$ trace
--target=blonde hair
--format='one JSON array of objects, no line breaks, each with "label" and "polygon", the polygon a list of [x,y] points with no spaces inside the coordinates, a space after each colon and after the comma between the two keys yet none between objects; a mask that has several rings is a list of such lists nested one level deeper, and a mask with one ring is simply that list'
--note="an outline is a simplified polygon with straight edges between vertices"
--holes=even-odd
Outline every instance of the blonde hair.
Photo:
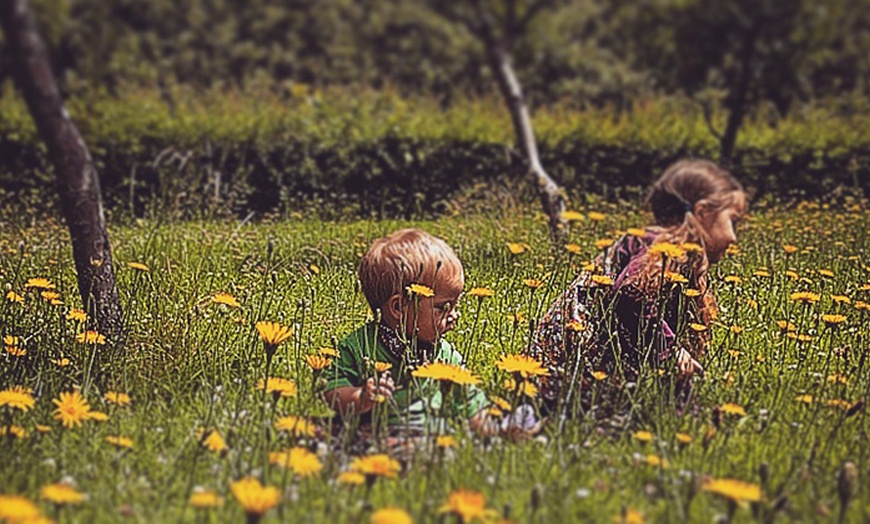
[{"label": "blonde hair", "polygon": [[[746,195],[741,185],[731,173],[708,160],[688,159],[674,163],[654,182],[647,196],[647,201],[661,230],[641,260],[641,269],[631,283],[646,295],[653,296],[658,294],[664,272],[688,273],[689,280],[701,293],[695,300],[700,322],[707,324],[715,317],[718,311],[714,297],[708,292],[707,277],[709,262],[706,252],[707,234],[695,212],[702,209],[705,213],[714,213],[729,207],[735,207],[742,213],[746,206]],[[704,248],[701,252],[680,258],[655,256],[653,246],[664,243],[679,245],[689,243],[697,244]],[[704,351],[701,343],[696,353]]]},{"label": "blonde hair", "polygon": [[453,250],[442,240],[422,230],[409,228],[399,230],[374,241],[363,258],[359,271],[359,278],[362,290],[372,310],[380,309],[392,296],[399,294],[403,296],[407,287],[415,283],[434,288],[436,284],[436,278],[456,282],[464,279],[462,264]]}]

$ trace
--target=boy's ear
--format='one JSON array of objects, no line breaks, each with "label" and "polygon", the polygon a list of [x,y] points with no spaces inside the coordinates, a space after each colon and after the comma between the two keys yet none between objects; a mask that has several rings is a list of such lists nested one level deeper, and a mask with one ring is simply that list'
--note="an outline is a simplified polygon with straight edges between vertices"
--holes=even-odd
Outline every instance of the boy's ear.
[{"label": "boy's ear", "polygon": [[402,298],[400,294],[397,293],[390,297],[387,302],[384,306],[384,308],[393,318],[397,319],[401,318],[402,309],[401,306]]}]

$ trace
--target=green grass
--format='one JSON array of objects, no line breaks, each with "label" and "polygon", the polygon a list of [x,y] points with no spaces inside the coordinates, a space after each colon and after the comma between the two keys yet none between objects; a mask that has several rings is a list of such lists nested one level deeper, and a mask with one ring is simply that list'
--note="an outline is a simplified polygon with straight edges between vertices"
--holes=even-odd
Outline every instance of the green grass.
[{"label": "green grass", "polygon": [[[834,521],[839,510],[836,474],[844,461],[854,461],[862,475],[868,468],[867,418],[863,409],[848,418],[846,410],[825,403],[843,399],[850,406],[867,397],[870,380],[866,367],[868,311],[855,308],[858,301],[870,301],[870,267],[866,260],[870,215],[856,204],[779,206],[758,204],[740,232],[740,251],[714,267],[711,280],[723,309],[705,362],[706,378],[697,382],[697,409],[683,416],[658,393],[661,381],[647,378],[638,389],[636,406],[621,425],[576,418],[561,430],[551,422],[537,439],[521,442],[473,438],[460,431],[458,448],[444,454],[428,442],[395,480],[378,479],[370,490],[339,485],[335,480],[349,460],[342,443],[325,437],[315,439],[324,470],[308,480],[295,479],[276,466],[264,467],[268,453],[293,445],[289,436],[270,427],[274,417],[287,415],[320,416],[326,413],[304,357],[329,346],[367,318],[367,309],[356,282],[356,264],[371,240],[401,226],[418,226],[445,238],[456,249],[466,268],[466,287],[487,286],[496,296],[481,301],[465,296],[459,328],[447,335],[491,394],[504,395],[494,361],[500,354],[520,351],[528,341],[529,324],[508,317],[519,312],[536,320],[584,262],[595,256],[595,241],[650,220],[634,208],[593,202],[588,209],[605,212],[605,221],[584,220],[571,226],[567,240],[584,248],[580,256],[549,245],[545,222],[528,208],[420,222],[323,222],[296,216],[275,222],[129,223],[111,229],[116,272],[131,333],[127,353],[110,355],[100,374],[93,347],[75,341],[82,328],[65,314],[78,303],[67,233],[53,221],[22,216],[4,217],[0,231],[0,281],[25,299],[24,303],[0,302],[1,335],[17,335],[26,356],[0,356],[0,390],[18,384],[33,388],[36,405],[30,412],[6,412],[6,419],[28,431],[28,437],[0,439],[0,491],[38,500],[41,486],[67,479],[89,497],[84,503],[58,511],[46,501],[38,502],[46,514],[62,522],[116,522],[126,515],[139,522],[242,522],[245,517],[229,491],[230,483],[250,473],[281,489],[283,500],[265,521],[367,522],[371,511],[390,505],[404,508],[420,521],[437,521],[437,511],[454,489],[465,488],[484,492],[487,506],[519,522],[610,522],[624,510],[638,510],[651,522],[708,521],[731,510],[724,499],[699,489],[706,478],[734,478],[762,485],[764,502],[734,511],[734,520]],[[278,349],[270,374],[295,380],[300,393],[273,406],[253,387],[266,371],[263,350],[253,325],[257,320],[273,320],[294,327],[294,335]],[[108,422],[85,421],[80,429],[64,429],[52,416],[54,398],[78,385],[93,408],[108,413]],[[186,503],[195,486],[214,490],[226,499],[220,510],[193,510]],[[870,518],[870,483],[861,482],[846,517],[859,523]],[[52,305],[24,285],[33,276],[54,281],[65,305]],[[220,455],[200,446],[200,427],[216,428],[225,438],[229,449]],[[713,410],[727,401],[744,407],[746,415],[723,416],[716,431]],[[120,409],[101,399],[107,390],[129,392],[133,403]],[[820,293],[821,301],[808,307],[796,304],[788,296],[799,289]],[[220,290],[233,294],[242,304],[238,310],[215,304],[210,299]],[[835,311],[845,313],[847,321],[835,329],[826,327],[819,315]],[[131,437],[135,448],[125,452],[104,441],[110,434]],[[790,320],[807,343],[782,336],[778,320]],[[527,243],[532,250],[512,256],[507,242]],[[647,465],[648,454],[667,459],[668,468]],[[535,277],[546,285],[533,292],[521,280]],[[641,429],[655,434],[645,445],[632,436]],[[695,439],[683,447],[673,438],[680,431]],[[850,296],[851,304],[833,304],[831,294]],[[815,397],[810,405],[794,400],[805,393]],[[149,272],[129,268],[129,262],[145,263]],[[798,245],[798,253],[786,254],[783,243]],[[828,381],[834,373],[847,377],[844,384]],[[725,275],[741,276],[739,284],[725,283]],[[53,363],[62,357],[72,361],[66,368]],[[36,424],[50,425],[50,433],[37,432]],[[772,276],[755,276],[762,267]]]}]

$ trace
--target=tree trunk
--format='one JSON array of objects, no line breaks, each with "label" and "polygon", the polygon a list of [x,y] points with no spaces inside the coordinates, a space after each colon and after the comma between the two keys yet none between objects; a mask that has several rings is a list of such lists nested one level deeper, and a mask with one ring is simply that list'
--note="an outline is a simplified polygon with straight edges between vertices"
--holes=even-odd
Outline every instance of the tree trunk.
[{"label": "tree trunk", "polygon": [[88,149],[66,110],[49,64],[44,46],[38,33],[26,0],[0,0],[0,21],[13,57],[16,82],[23,95],[41,138],[46,144],[49,157],[56,171],[63,211],[70,232],[80,295],[86,310],[94,321],[98,331],[106,336],[111,343],[123,343],[123,326],[121,305],[116,287],[108,235],[105,223],[98,177]]},{"label": "tree trunk", "polygon": [[511,114],[517,142],[528,164],[529,175],[535,182],[541,202],[548,217],[551,232],[556,239],[562,235],[564,223],[562,215],[565,210],[565,198],[562,190],[544,169],[539,156],[537,144],[530,118],[521,87],[511,63],[511,58],[504,46],[492,41],[485,42],[490,66],[496,77],[499,87]]},{"label": "tree trunk", "polygon": [[740,69],[736,84],[729,94],[726,105],[729,113],[726,125],[721,137],[719,161],[724,166],[729,167],[733,156],[737,136],[746,112],[746,104],[752,78],[752,69],[755,56],[755,46],[758,35],[759,25],[755,24],[747,30],[740,56]]}]

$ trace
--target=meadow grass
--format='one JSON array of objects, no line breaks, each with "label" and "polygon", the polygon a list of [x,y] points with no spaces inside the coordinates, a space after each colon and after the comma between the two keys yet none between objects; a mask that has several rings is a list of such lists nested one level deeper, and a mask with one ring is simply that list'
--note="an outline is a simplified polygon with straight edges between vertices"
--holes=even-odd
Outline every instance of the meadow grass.
[{"label": "meadow grass", "polygon": [[[562,424],[551,421],[535,439],[476,438],[457,427],[454,446],[444,449],[430,439],[405,456],[398,478],[371,478],[362,485],[346,484],[350,443],[331,436],[318,380],[305,358],[331,347],[370,315],[355,278],[360,257],[373,239],[401,226],[419,226],[449,241],[466,266],[466,289],[485,286],[495,292],[490,298],[463,297],[460,324],[446,337],[461,351],[489,395],[510,397],[494,364],[500,355],[521,352],[529,341],[530,326],[598,250],[596,243],[650,222],[650,216],[629,205],[593,201],[579,210],[586,218],[571,223],[565,239],[580,253],[550,244],[544,219],[527,207],[422,222],[370,221],[321,222],[298,215],[254,223],[134,221],[111,227],[116,273],[130,333],[125,352],[81,338],[87,326],[69,313],[79,306],[67,232],[49,217],[5,216],[0,231],[0,278],[4,286],[0,315],[4,348],[0,363],[0,391],[23,385],[36,401],[30,410],[0,407],[6,437],[0,440],[0,493],[36,500],[44,515],[62,522],[243,522],[246,516],[229,487],[248,474],[277,489],[282,499],[263,521],[368,522],[374,510],[399,506],[420,522],[459,519],[439,512],[455,489],[482,492],[491,520],[499,516],[520,522],[708,522],[715,518],[744,522],[837,520],[843,499],[849,503],[844,519],[858,522],[870,519],[870,486],[862,477],[868,468],[867,420],[863,406],[870,384],[866,368],[870,267],[866,258],[870,221],[865,202],[757,204],[739,230],[739,247],[713,268],[711,278],[721,309],[692,408],[680,411],[667,400],[662,379],[642,377],[627,412],[612,418],[576,417]],[[255,328],[257,321],[274,321],[293,328],[293,336],[279,345],[267,375],[294,381],[297,394],[277,398],[255,387],[266,374],[264,347]],[[108,420],[84,420],[79,427],[66,428],[56,419],[54,399],[75,389]],[[269,454],[294,446],[312,450],[323,468],[308,475],[269,463]],[[738,479],[761,490],[760,502],[738,502],[709,491],[714,479]],[[274,421],[289,415],[304,417],[323,427],[313,438],[275,429]],[[71,484],[88,498],[75,504],[54,504],[43,487],[60,482]],[[191,494],[212,491],[223,503],[212,510],[191,507]],[[107,401],[106,392],[127,393],[132,401],[123,406]],[[839,472],[847,460],[857,465],[858,480]],[[228,293],[239,305],[216,303],[217,293]],[[533,277],[544,284],[535,290],[522,282]],[[55,288],[46,290],[35,278],[47,278]],[[812,292],[805,304],[791,294]]]}]

